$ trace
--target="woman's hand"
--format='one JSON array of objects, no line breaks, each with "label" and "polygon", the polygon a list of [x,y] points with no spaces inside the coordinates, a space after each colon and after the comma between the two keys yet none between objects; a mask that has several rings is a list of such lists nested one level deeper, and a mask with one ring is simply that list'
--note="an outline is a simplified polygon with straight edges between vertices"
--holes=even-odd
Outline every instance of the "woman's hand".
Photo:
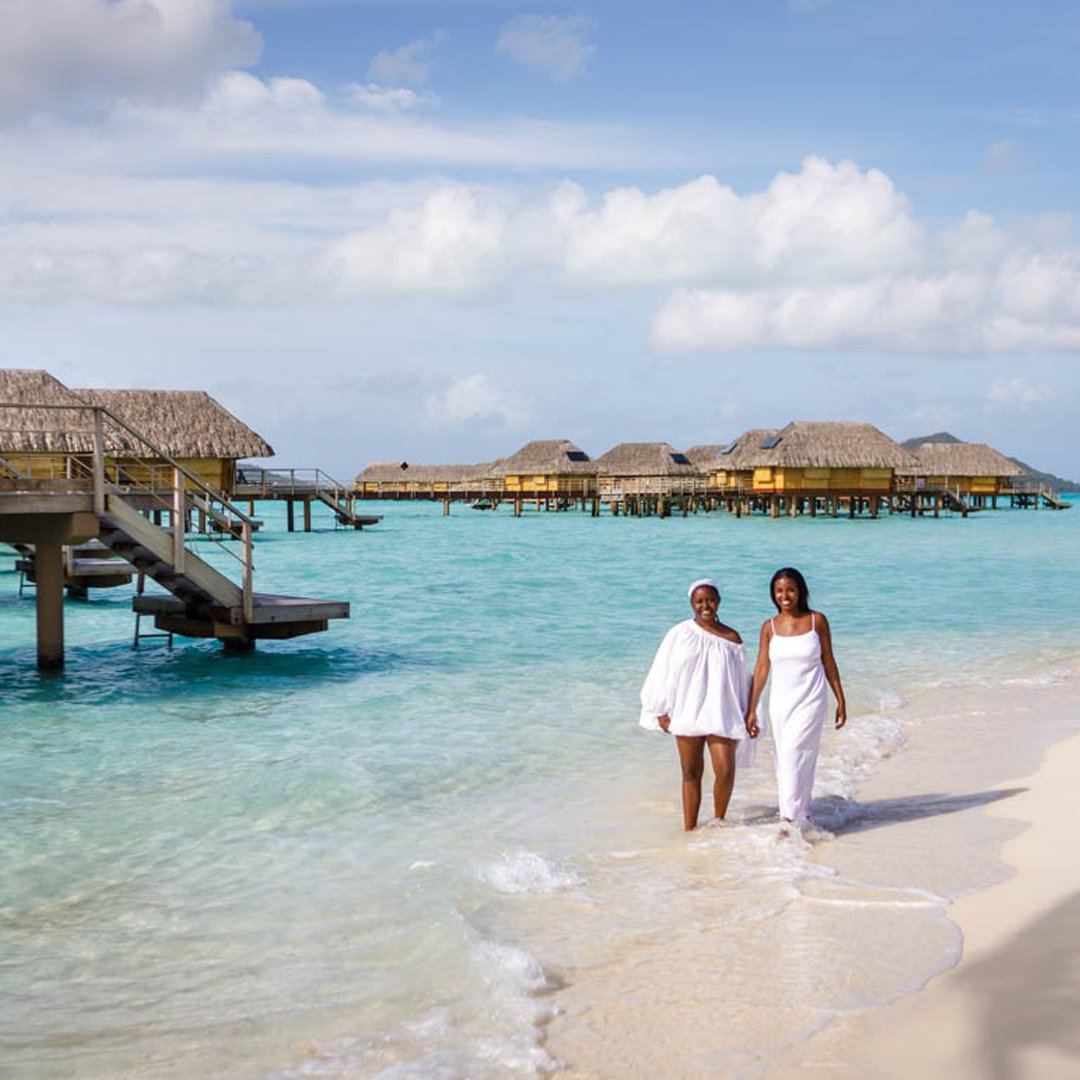
[{"label": "woman's hand", "polygon": [[752,739],[757,738],[760,731],[756,716],[756,711],[748,713],[745,719],[745,725],[748,736]]},{"label": "woman's hand", "polygon": [[662,731],[668,734],[671,721],[669,716],[666,714],[658,716],[658,722]]},{"label": "woman's hand", "polygon": [[846,703],[842,702],[838,704],[835,717],[835,728],[838,730],[844,727],[847,720],[846,707]]}]

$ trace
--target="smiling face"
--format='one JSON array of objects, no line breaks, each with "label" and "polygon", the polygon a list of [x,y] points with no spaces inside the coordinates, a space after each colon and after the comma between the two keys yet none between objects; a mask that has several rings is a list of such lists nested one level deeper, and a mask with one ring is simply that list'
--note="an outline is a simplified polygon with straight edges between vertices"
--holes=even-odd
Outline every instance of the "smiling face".
[{"label": "smiling face", "polygon": [[713,623],[717,621],[717,613],[720,601],[720,597],[717,591],[709,586],[700,586],[691,593],[690,602],[698,622]]},{"label": "smiling face", "polygon": [[803,614],[806,609],[799,583],[789,577],[783,576],[776,579],[773,584],[773,597],[775,605],[781,613],[796,614]]}]

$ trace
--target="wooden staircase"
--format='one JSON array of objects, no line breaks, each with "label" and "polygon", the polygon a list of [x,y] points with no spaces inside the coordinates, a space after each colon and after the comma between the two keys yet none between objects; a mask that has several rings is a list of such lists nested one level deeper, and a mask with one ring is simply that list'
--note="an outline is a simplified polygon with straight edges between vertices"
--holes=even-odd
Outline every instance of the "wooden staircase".
[{"label": "wooden staircase", "polygon": [[[94,537],[139,572],[139,588],[132,605],[137,616],[153,616],[155,627],[166,634],[219,639],[232,651],[248,651],[259,638],[281,639],[326,630],[331,619],[349,618],[349,603],[254,592],[253,534],[257,524],[225,497],[105,407],[34,404],[34,411],[65,410],[64,436],[81,439],[80,449],[65,452],[61,477],[33,480],[0,458],[0,537],[26,555],[32,552],[37,580],[39,667],[55,668],[63,665],[62,597],[65,551]],[[146,578],[158,583],[167,595],[143,593]],[[150,482],[138,483],[136,476],[151,476]],[[77,427],[71,421],[72,414],[82,419]]]}]

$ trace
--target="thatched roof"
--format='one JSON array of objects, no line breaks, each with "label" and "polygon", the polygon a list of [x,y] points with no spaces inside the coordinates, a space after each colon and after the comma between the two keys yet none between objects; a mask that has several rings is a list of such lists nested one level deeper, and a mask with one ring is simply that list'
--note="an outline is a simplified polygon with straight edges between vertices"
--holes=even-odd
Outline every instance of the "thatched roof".
[{"label": "thatched roof", "polygon": [[900,468],[911,464],[911,454],[871,424],[855,422],[823,422],[795,421],[757,443],[755,448],[744,449],[742,457],[748,467],[812,468]]},{"label": "thatched roof", "polygon": [[219,458],[234,459],[272,456],[274,452],[269,444],[204,391],[124,389],[81,389],[73,392],[88,403],[107,408],[170,456],[180,458]]},{"label": "thatched roof", "polygon": [[745,431],[730,443],[720,454],[716,464],[718,468],[737,470],[753,468],[761,451],[761,444],[779,434],[779,429],[771,428],[756,428]]},{"label": "thatched roof", "polygon": [[595,461],[598,475],[629,477],[654,476],[687,476],[697,474],[697,469],[689,459],[666,442],[650,442],[646,443],[620,443]]},{"label": "thatched roof", "polygon": [[523,474],[546,475],[596,475],[596,464],[577,446],[569,440],[540,440],[528,443],[512,455],[492,463],[492,475],[498,477]]},{"label": "thatched roof", "polygon": [[1025,475],[1023,470],[1003,454],[986,444],[956,442],[952,443],[924,443],[914,450],[914,461],[897,471],[906,475],[966,477],[986,476],[1009,477]]},{"label": "thatched roof", "polygon": [[43,370],[23,369],[0,369],[0,404],[16,403],[19,408],[0,408],[0,452],[49,453],[93,453],[93,416],[85,409],[35,409],[34,405],[67,406],[82,406],[80,399],[52,376]]},{"label": "thatched roof", "polygon": [[721,467],[717,460],[726,451],[729,444],[698,444],[685,451],[686,455],[699,470],[705,469],[706,471]]},{"label": "thatched roof", "polygon": [[491,463],[467,464],[422,464],[403,461],[381,461],[371,463],[355,477],[355,483],[413,483],[430,484],[440,482],[461,483],[478,482],[491,475]]}]

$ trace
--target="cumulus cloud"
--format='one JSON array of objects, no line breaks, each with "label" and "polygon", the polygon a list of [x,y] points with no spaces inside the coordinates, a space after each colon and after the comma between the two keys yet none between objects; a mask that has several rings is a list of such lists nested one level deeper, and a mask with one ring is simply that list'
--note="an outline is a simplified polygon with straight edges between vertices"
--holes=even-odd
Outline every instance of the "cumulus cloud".
[{"label": "cumulus cloud", "polygon": [[396,49],[379,51],[369,66],[368,77],[376,83],[396,85],[423,84],[429,79],[434,60],[433,52],[445,39],[445,33],[438,32],[413,41]]},{"label": "cumulus cloud", "polygon": [[1037,383],[1023,377],[1001,378],[992,382],[987,391],[987,399],[992,405],[1026,407],[1053,399],[1054,393],[1052,388],[1044,383]]},{"label": "cumulus cloud", "polygon": [[97,106],[117,98],[170,99],[195,93],[212,74],[253,62],[261,53],[262,41],[250,23],[232,17],[228,0],[0,0],[0,118],[50,108]]},{"label": "cumulus cloud", "polygon": [[587,41],[587,36],[593,25],[591,20],[583,16],[567,16],[523,14],[515,17],[505,24],[496,43],[496,49],[522,65],[544,73],[557,82],[566,82],[583,73],[596,50],[596,46]]},{"label": "cumulus cloud", "polygon": [[[7,182],[0,196],[0,215],[9,220],[0,257],[0,303],[114,297],[126,303],[174,302],[247,303],[428,297],[455,304],[539,290],[577,295],[621,291],[652,311],[651,342],[658,351],[782,349],[953,355],[1080,350],[1080,249],[1061,222],[1006,225],[974,212],[947,229],[929,230],[919,223],[908,201],[883,172],[810,157],[798,171],[779,174],[761,190],[739,193],[709,175],[653,192],[626,186],[593,196],[572,181],[534,190],[439,181],[334,186],[216,178],[172,179],[159,161],[156,174],[78,182],[104,165],[107,148],[85,139],[69,150],[68,176],[47,145],[6,143],[0,132]],[[225,144],[231,161],[251,137],[253,154],[289,144],[293,157],[317,154],[327,141],[390,144],[400,130],[388,116],[338,112],[311,83],[233,73],[219,79],[196,118],[163,127],[162,154],[177,153],[184,164]],[[410,120],[407,126],[460,147],[449,130]]]},{"label": "cumulus cloud", "polygon": [[462,426],[477,422],[493,422],[510,427],[521,422],[525,414],[524,405],[517,396],[500,390],[485,374],[477,373],[459,378],[453,382],[441,393],[428,395],[425,399],[425,413],[429,421],[439,426]]},{"label": "cumulus cloud", "polygon": [[435,192],[417,208],[393,210],[383,222],[355,233],[332,246],[322,261],[323,279],[343,292],[430,294],[452,296],[468,296],[496,285],[502,277],[500,270],[506,251],[506,218],[499,207],[481,199],[477,193],[464,188],[444,188]]}]

